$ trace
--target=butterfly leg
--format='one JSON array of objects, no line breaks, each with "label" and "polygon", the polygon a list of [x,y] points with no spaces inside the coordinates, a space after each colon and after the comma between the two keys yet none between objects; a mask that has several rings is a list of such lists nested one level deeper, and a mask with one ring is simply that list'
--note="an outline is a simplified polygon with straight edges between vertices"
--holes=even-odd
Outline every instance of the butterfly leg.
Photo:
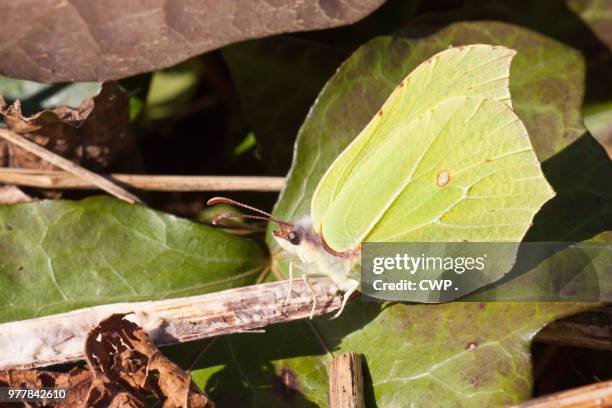
[{"label": "butterfly leg", "polygon": [[289,276],[289,287],[286,299],[285,300],[283,306],[285,306],[287,305],[290,298],[291,292],[292,294],[293,274],[293,262],[290,262],[289,264],[289,268],[288,272]]},{"label": "butterfly leg", "polygon": [[359,286],[359,281],[351,279],[347,279],[344,290],[342,302],[341,306],[339,310],[331,319],[335,319],[340,316],[353,292],[357,290]]},{"label": "butterfly leg", "polygon": [[312,320],[314,316],[314,313],[316,309],[317,301],[316,294],[311,286],[308,282],[306,275],[307,274],[302,274],[302,278],[304,282],[311,294],[312,295],[313,303],[310,315],[310,320]]}]

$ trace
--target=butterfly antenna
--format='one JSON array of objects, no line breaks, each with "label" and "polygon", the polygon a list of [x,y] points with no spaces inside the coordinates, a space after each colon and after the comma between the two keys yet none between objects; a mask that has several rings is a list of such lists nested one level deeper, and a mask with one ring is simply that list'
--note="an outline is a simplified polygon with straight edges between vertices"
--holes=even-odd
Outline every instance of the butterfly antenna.
[{"label": "butterfly antenna", "polygon": [[242,218],[268,221],[271,219],[268,217],[259,216],[253,215],[233,213],[222,213],[217,215],[212,219],[212,223],[213,225],[217,225],[222,221],[229,218]]},{"label": "butterfly antenna", "polygon": [[224,197],[215,197],[207,200],[207,205],[213,205],[219,203],[224,203],[247,209],[257,213],[262,214],[262,216],[233,213],[225,213],[219,214],[213,218],[212,223],[213,225],[217,225],[223,220],[229,218],[235,218],[252,219],[270,221],[274,222],[280,225],[291,225],[290,223],[272,218],[271,214],[264,211],[240,202]]},{"label": "butterfly antenna", "polygon": [[214,205],[220,203],[224,203],[248,209],[255,212],[263,215],[271,219],[271,214],[264,211],[248,205],[225,197],[213,197],[207,201],[207,205]]}]

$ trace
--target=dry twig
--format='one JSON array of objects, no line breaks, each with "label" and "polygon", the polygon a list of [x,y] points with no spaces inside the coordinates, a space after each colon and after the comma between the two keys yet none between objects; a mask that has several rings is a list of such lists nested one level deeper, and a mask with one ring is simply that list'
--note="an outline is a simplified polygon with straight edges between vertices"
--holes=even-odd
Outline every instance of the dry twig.
[{"label": "dry twig", "polygon": [[[146,330],[156,345],[166,345],[233,333],[253,331],[271,324],[306,318],[310,315],[312,300],[310,292],[302,280],[295,280],[288,304],[284,305],[289,287],[288,281],[284,281],[255,285],[192,297],[135,303],[124,303],[98,306],[30,320],[0,324],[0,369],[40,367],[53,364],[80,360],[85,357],[83,347],[87,333],[101,321],[112,314],[131,313],[128,318]],[[316,316],[339,309],[342,299],[337,294],[337,288],[330,279],[316,279],[310,283],[317,296]]]},{"label": "dry twig", "polygon": [[28,202],[32,201],[32,198],[26,194],[17,187],[13,185],[9,185],[5,186],[0,186],[0,204],[12,204]]},{"label": "dry twig", "polygon": [[347,352],[333,359],[329,368],[329,408],[364,408],[362,362],[360,356],[352,352]]},{"label": "dry twig", "polygon": [[[233,333],[253,331],[271,324],[291,321],[308,317],[312,304],[312,299],[309,291],[302,280],[295,280],[288,305],[283,305],[289,286],[288,281],[260,284],[192,297],[144,302],[103,305],[35,319],[0,324],[0,369],[40,367],[53,364],[80,360],[84,357],[83,344],[86,334],[102,320],[114,313],[133,313],[130,318],[137,324],[147,330],[155,344],[162,345],[189,341]],[[316,279],[311,284],[317,295],[317,307],[314,315],[320,315],[340,309],[341,298],[337,293],[337,287],[328,279]],[[582,319],[579,315],[548,326],[537,335],[536,340],[563,345],[565,340],[555,325]],[[577,346],[596,348],[587,330],[583,330],[581,335],[574,336],[571,344]],[[609,334],[606,338],[599,338],[598,345],[612,338]]]},{"label": "dry twig", "polygon": [[612,351],[612,305],[606,308],[585,312],[556,321],[551,323],[536,335],[534,340],[539,342],[560,345]]},{"label": "dry twig", "polygon": [[549,395],[534,399],[512,407],[516,408],[599,408],[612,407],[612,381],[605,381]]},{"label": "dry twig", "polygon": [[86,180],[90,183],[116,197],[131,203],[137,203],[141,202],[139,198],[126,190],[105,178],[78,165],[54,153],[35,143],[28,140],[22,136],[5,129],[0,129],[0,137],[8,141],[62,169],[82,179]]},{"label": "dry twig", "polygon": [[[175,191],[179,192],[194,191],[256,191],[271,192],[280,191],[286,180],[282,177],[230,176],[195,176],[115,174],[105,175],[109,179],[115,180],[132,188],[143,190],[158,191]],[[0,168],[0,183],[42,188],[67,189],[88,189],[97,188],[97,185],[88,180],[74,175],[65,171],[9,168]]]}]

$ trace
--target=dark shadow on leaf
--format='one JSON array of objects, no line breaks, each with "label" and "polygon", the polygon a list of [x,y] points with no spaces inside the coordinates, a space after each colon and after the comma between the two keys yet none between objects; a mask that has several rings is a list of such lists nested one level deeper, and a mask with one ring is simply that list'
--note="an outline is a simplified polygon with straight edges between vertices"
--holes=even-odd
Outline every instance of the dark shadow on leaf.
[{"label": "dark shadow on leaf", "polygon": [[[285,406],[309,408],[318,406],[304,397],[299,371],[280,360],[311,355],[315,356],[325,353],[311,329],[302,321],[281,325],[272,326],[263,334],[239,334],[178,345],[165,348],[164,352],[185,369],[195,372],[194,380],[215,403],[218,408],[247,406],[256,399],[259,406]],[[199,381],[197,370],[218,366],[219,370],[207,376],[204,381]]]},{"label": "dark shadow on leaf", "polygon": [[362,360],[362,369],[364,388],[363,386],[364,396],[364,402],[366,407],[373,408],[378,408],[378,404],[376,402],[373,386],[373,380],[368,366],[368,362],[365,356],[361,354]]},{"label": "dark shadow on leaf", "polygon": [[358,298],[347,305],[341,316],[333,320],[330,319],[331,315],[316,320],[313,325],[317,330],[325,339],[326,344],[330,351],[334,352],[338,347],[343,338],[361,329],[376,318],[383,311],[383,303],[364,302]]},{"label": "dark shadow on leaf", "polygon": [[[294,407],[317,407],[302,394],[299,374],[305,367],[294,367],[296,359],[312,358],[313,364],[319,364],[320,357],[336,350],[344,337],[361,329],[376,317],[383,310],[380,303],[363,302],[358,299],[348,304],[346,309],[338,319],[330,320],[332,314],[319,317],[313,321],[305,320],[269,326],[264,334],[237,334],[211,340],[204,340],[165,348],[163,352],[185,369],[192,371],[219,366],[219,371],[212,373],[203,383],[198,381],[197,373],[193,379],[219,407],[245,406],[256,397],[261,406],[271,406],[286,405]],[[371,384],[370,378],[364,384]]]},{"label": "dark shadow on leaf", "polygon": [[[504,290],[502,285],[509,283],[516,288],[522,288],[524,293],[535,282],[544,283],[541,279],[545,275],[554,280],[546,293],[553,296],[552,286],[561,290],[576,280],[594,285],[588,292],[588,298],[579,298],[586,301],[597,300],[597,296],[607,296],[605,292],[597,292],[596,287],[597,282],[603,283],[601,274],[591,266],[592,260],[587,254],[576,250],[563,257],[563,262],[555,264],[560,268],[551,275],[551,265],[546,265],[538,270],[538,266],[566,248],[571,243],[589,240],[612,228],[612,164],[605,151],[588,132],[573,143],[543,163],[543,172],[556,193],[555,197],[546,203],[534,219],[534,223],[525,237],[525,242],[557,242],[557,245],[550,245],[547,251],[542,251],[541,256],[533,256],[534,251],[528,251],[523,246],[519,249],[517,265],[500,280],[479,290],[466,299],[473,300],[485,300],[488,295],[499,301],[497,296],[509,294],[507,286]],[[501,289],[499,293],[494,292],[495,288]],[[518,281],[514,281],[520,277],[525,281]],[[523,256],[528,252],[531,256]]]},{"label": "dark shadow on leaf", "polygon": [[319,405],[308,400],[300,391],[300,385],[298,375],[291,368],[283,367],[278,374],[273,365],[268,362],[249,371],[249,377],[260,383],[262,389],[258,389],[258,384],[245,379],[235,365],[227,365],[222,369],[211,376],[206,383],[205,391],[210,398],[214,400],[217,408],[230,408],[250,405],[256,399],[260,402],[259,406],[268,406],[274,401],[286,406],[305,408],[315,408]]},{"label": "dark shadow on leaf", "polygon": [[612,163],[604,150],[588,132],[566,148],[543,163],[543,172],[556,193],[555,197],[547,203],[535,217],[533,225],[525,236],[525,241],[563,241],[574,242],[587,240],[599,234],[612,228]]}]

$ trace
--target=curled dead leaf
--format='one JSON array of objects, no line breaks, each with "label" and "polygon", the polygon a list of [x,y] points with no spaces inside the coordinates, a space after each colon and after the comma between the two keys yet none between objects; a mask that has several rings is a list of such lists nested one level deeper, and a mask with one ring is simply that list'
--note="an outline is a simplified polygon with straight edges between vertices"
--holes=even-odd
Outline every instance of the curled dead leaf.
[{"label": "curled dead leaf", "polygon": [[[135,171],[140,167],[140,156],[134,135],[130,132],[129,113],[129,98],[115,82],[104,82],[96,95],[83,101],[79,107],[59,106],[50,110],[45,110],[28,117],[23,116],[20,102],[16,101],[10,106],[0,95],[0,115],[6,123],[9,129],[44,147],[49,150],[94,171],[107,170]],[[0,141],[0,166],[8,167],[42,169],[51,169],[55,167],[34,155],[4,141]]]},{"label": "curled dead leaf", "polygon": [[165,357],[151,341],[147,333],[134,323],[126,319],[126,314],[115,314],[104,320],[96,327],[90,331],[85,342],[85,351],[89,369],[74,368],[66,373],[38,370],[8,370],[0,371],[0,387],[25,388],[57,388],[66,390],[66,399],[38,403],[30,402],[27,406],[36,407],[76,408],[84,407],[91,408],[145,408],[154,399],[161,401],[164,408],[214,408],[214,403],[205,396],[192,381],[190,375]]},{"label": "curled dead leaf", "polygon": [[116,383],[111,382],[106,379],[100,378],[95,378],[87,396],[84,406],[88,408],[142,408],[146,407],[145,401],[140,399],[122,386]]},{"label": "curled dead leaf", "polygon": [[96,379],[104,379],[103,383],[97,383],[94,392],[89,398],[101,398],[105,395],[114,395],[118,398],[119,392],[116,386],[120,385],[133,391],[133,395],[153,396],[164,402],[164,408],[193,407],[203,407],[210,408],[214,407],[213,403],[206,398],[192,381],[190,375],[164,356],[160,352],[150,339],[147,333],[134,323],[126,319],[126,314],[115,314],[103,321],[89,333],[85,347],[85,354]]}]

